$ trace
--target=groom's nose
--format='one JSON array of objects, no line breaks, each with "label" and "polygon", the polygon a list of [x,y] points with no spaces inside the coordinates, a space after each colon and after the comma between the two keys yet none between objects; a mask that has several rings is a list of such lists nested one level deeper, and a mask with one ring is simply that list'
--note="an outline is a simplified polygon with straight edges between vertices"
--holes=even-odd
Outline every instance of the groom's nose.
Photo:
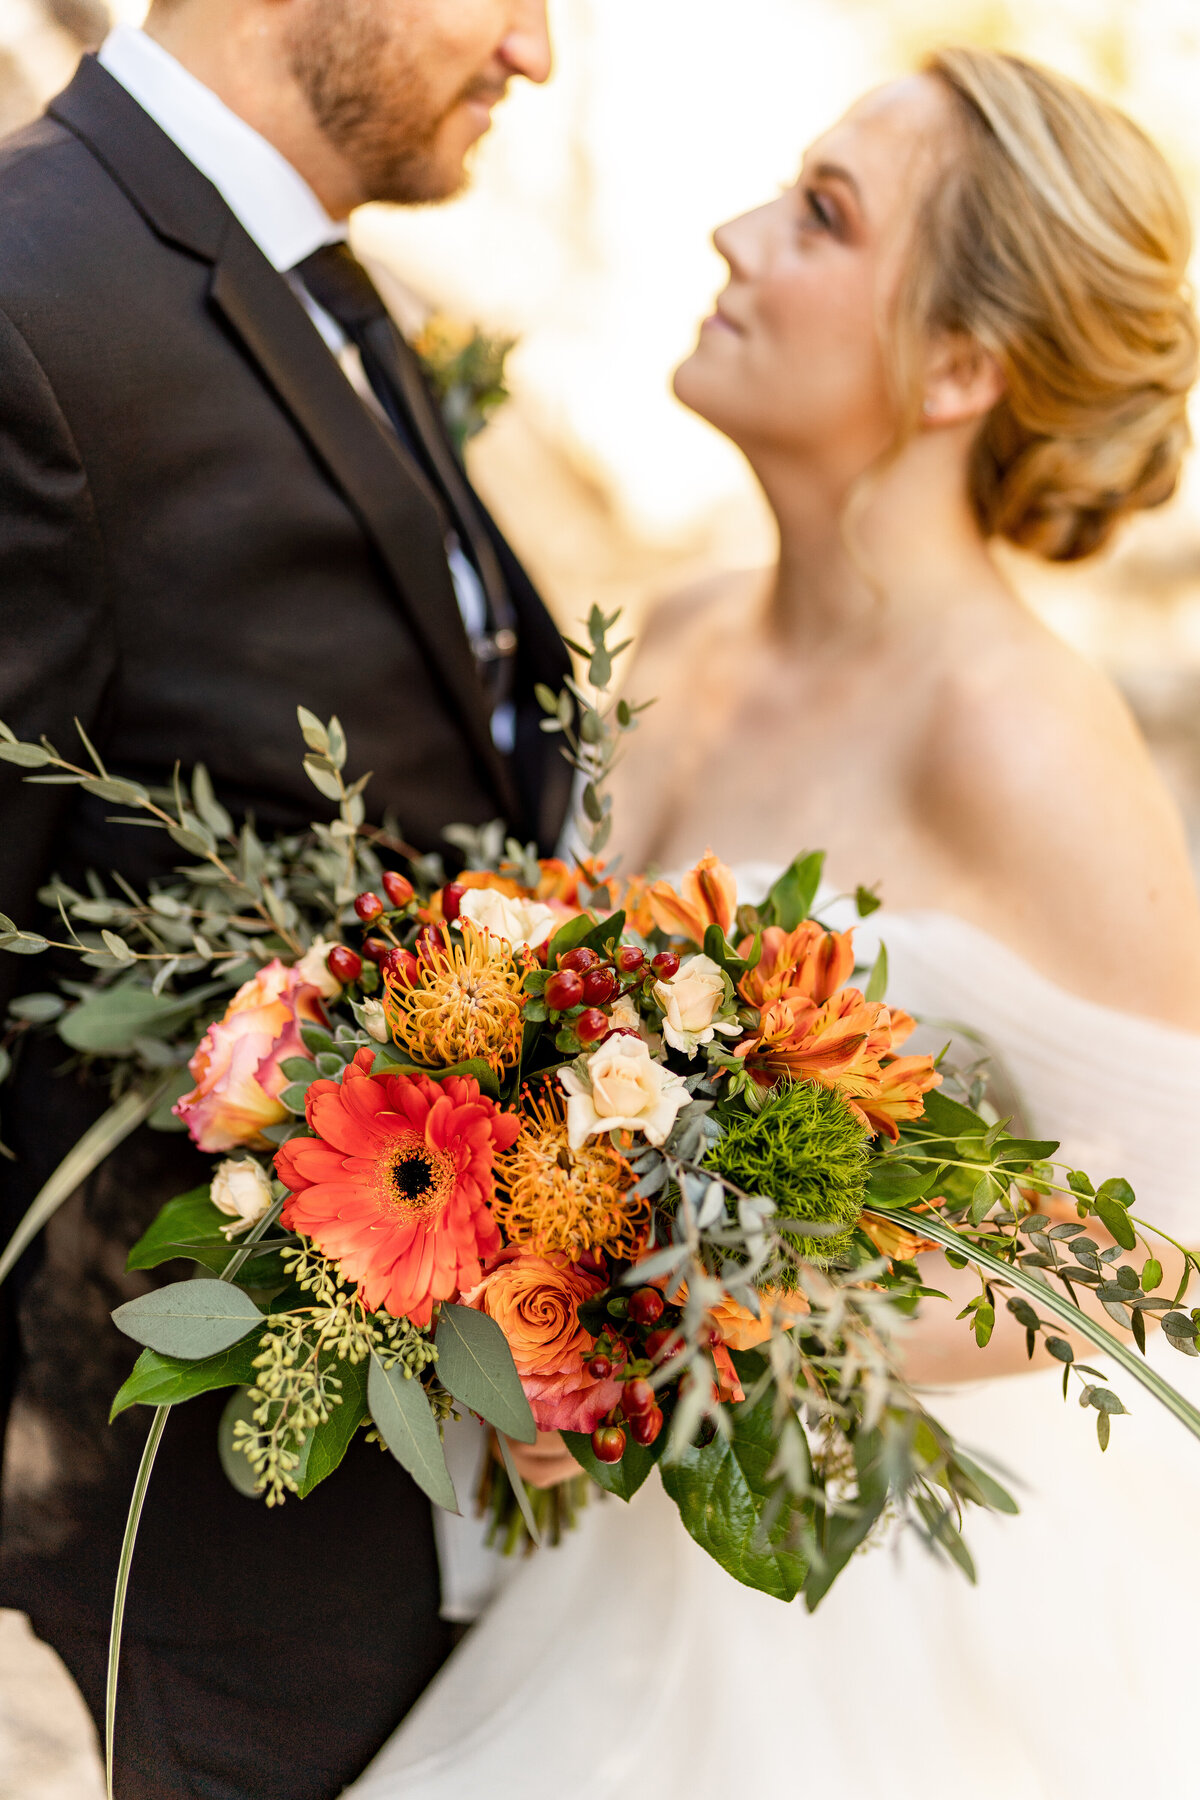
[{"label": "groom's nose", "polygon": [[516,0],[511,25],[499,48],[499,56],[511,71],[537,84],[547,82],[552,70],[553,60],[547,13],[546,0]]}]

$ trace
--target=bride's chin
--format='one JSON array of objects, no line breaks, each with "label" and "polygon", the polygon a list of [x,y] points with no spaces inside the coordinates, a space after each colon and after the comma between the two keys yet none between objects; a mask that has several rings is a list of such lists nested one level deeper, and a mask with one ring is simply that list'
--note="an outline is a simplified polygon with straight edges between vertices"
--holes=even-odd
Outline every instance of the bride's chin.
[{"label": "bride's chin", "polygon": [[709,402],[711,397],[707,390],[712,386],[704,378],[703,366],[704,362],[702,345],[696,349],[676,368],[672,380],[672,387],[676,398],[687,408],[712,423],[716,422],[712,417]]}]

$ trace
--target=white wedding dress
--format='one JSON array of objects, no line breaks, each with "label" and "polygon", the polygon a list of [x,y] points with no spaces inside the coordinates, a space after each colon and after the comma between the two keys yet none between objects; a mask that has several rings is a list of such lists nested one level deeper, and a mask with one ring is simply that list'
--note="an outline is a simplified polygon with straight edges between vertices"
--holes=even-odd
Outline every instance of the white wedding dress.
[{"label": "white wedding dress", "polygon": [[[1057,1372],[972,1383],[930,1396],[931,1409],[970,1447],[1003,1467],[1023,1507],[1019,1519],[969,1514],[966,1531],[980,1574],[973,1588],[908,1535],[856,1558],[814,1616],[738,1586],[688,1538],[654,1476],[632,1505],[598,1498],[567,1543],[520,1563],[400,1730],[349,1792],[353,1800],[527,1800],[723,1800],[737,1794],[905,1800],[1123,1800],[1144,1783],[1181,1796],[1200,1794],[1194,1625],[1200,1609],[1200,1443],[1120,1371],[1110,1379],[1132,1416],[1114,1419],[1109,1452],[1099,1453],[1092,1413],[1064,1403]],[[1136,1188],[1139,1213],[1200,1246],[1200,1178],[1190,1140],[1200,1118],[1200,1037],[1107,1010],[1060,990],[995,941],[950,915],[883,912],[856,928],[861,962],[887,942],[891,999],[925,1018],[962,1023],[987,1040],[1019,1091],[1027,1130],[1063,1141],[1063,1156],[1096,1179],[1122,1173]],[[488,1580],[466,1523],[456,1521],[443,1559],[451,1610],[463,1614]],[[1200,1404],[1200,1363],[1151,1341],[1151,1360]],[[767,871],[740,871],[745,896],[766,886]]]}]

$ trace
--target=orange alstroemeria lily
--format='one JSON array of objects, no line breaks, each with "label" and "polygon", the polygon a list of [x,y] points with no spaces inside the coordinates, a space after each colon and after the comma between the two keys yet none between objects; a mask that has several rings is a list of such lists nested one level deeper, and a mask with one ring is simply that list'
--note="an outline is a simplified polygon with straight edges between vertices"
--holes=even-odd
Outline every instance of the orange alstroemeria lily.
[{"label": "orange alstroemeria lily", "polygon": [[921,1117],[924,1111],[924,1095],[931,1089],[940,1085],[942,1080],[930,1056],[913,1056],[904,1058],[889,1058],[882,1064],[877,1091],[857,1098],[856,1107],[867,1119],[873,1128],[881,1131],[894,1142],[899,1138],[899,1123]]},{"label": "orange alstroemeria lily", "polygon": [[[849,980],[854,968],[853,932],[830,932],[815,921],[807,920],[790,933],[775,925],[763,931],[761,958],[757,965],[743,976],[738,988],[749,1004],[763,1009],[784,998],[804,998],[821,1007]],[[755,940],[748,936],[738,945],[738,955],[748,958]]]},{"label": "orange alstroemeria lily", "polygon": [[736,1049],[759,1085],[768,1086],[781,1079],[815,1081],[838,1092],[872,1133],[881,1131],[894,1141],[899,1135],[899,1121],[917,1118],[923,1113],[923,1095],[941,1081],[930,1056],[896,1058],[894,1048],[913,1028],[911,1017],[877,1002],[868,1002],[857,989],[844,988],[819,1007],[801,995],[778,1000],[763,1011],[758,1032]]},{"label": "orange alstroemeria lily", "polygon": [[702,947],[707,927],[716,923],[727,936],[733,924],[737,906],[737,886],[732,870],[709,849],[696,867],[683,877],[681,893],[665,881],[655,882],[649,890],[648,899],[655,926],[669,936],[686,938]]}]

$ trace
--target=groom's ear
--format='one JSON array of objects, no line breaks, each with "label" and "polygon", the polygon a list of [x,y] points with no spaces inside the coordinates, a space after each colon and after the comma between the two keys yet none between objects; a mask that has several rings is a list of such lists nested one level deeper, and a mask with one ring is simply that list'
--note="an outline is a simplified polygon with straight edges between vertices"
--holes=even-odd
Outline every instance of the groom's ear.
[{"label": "groom's ear", "polygon": [[960,424],[982,419],[1003,396],[1006,386],[1004,374],[997,359],[973,338],[961,333],[946,333],[937,339],[931,351],[925,375],[922,423],[930,428]]}]

